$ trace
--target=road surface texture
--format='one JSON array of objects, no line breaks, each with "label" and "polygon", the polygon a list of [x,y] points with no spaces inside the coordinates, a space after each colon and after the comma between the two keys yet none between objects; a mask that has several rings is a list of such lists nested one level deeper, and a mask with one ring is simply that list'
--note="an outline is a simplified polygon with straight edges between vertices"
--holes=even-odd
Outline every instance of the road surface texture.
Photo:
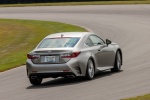
[{"label": "road surface texture", "polygon": [[105,72],[98,73],[92,81],[87,81],[80,78],[76,79],[66,79],[62,78],[52,79],[51,78],[45,79],[41,86],[32,86],[29,82],[27,76],[26,78],[25,66],[24,66],[0,73],[0,100],[118,100],[122,98],[130,97],[150,93],[150,5],[104,5],[92,6],[87,6],[57,6],[47,7],[49,6],[41,7],[28,7],[0,8],[0,18],[28,19],[54,21],[63,22],[81,26],[85,27],[94,32],[104,39],[108,38],[109,39],[119,44],[123,51],[123,65],[122,67],[123,71],[118,73],[110,73],[109,71]]}]

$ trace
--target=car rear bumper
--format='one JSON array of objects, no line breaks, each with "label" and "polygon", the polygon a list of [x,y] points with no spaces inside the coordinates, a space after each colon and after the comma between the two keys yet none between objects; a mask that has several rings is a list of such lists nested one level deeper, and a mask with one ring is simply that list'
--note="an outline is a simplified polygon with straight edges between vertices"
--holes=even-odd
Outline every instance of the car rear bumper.
[{"label": "car rear bumper", "polygon": [[70,75],[78,76],[82,76],[81,70],[79,66],[79,62],[75,60],[70,60],[69,62],[61,64],[34,64],[29,58],[26,63],[27,71],[27,73],[28,77],[35,76],[44,77],[42,78],[51,77],[57,77],[61,76],[59,77],[64,77]]}]

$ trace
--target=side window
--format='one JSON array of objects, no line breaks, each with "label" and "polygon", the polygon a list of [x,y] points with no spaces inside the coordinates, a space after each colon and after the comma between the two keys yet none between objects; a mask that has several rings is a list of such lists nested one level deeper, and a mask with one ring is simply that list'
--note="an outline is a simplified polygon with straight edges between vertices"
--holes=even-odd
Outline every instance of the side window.
[{"label": "side window", "polygon": [[93,46],[94,45],[90,38],[87,39],[85,44],[89,46]]},{"label": "side window", "polygon": [[89,35],[90,40],[92,41],[94,45],[97,45],[104,44],[104,41],[102,39],[95,35],[91,35],[90,37]]}]

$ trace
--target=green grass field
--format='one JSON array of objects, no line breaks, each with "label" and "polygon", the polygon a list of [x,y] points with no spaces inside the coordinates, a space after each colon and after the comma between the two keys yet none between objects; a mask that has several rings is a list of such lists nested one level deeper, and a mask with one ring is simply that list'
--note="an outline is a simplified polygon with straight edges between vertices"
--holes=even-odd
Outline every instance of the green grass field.
[{"label": "green grass field", "polygon": [[85,29],[75,26],[67,24],[60,23],[54,22],[41,21],[27,20],[16,20],[4,19],[0,19],[0,72],[25,64],[26,58],[26,54],[30,51],[46,36],[50,34],[58,32],[77,31],[86,31]]},{"label": "green grass field", "polygon": [[37,3],[23,4],[0,4],[0,7],[16,7],[31,6],[63,6],[78,5],[111,5],[126,4],[150,4],[150,0],[122,0],[118,1],[120,0],[116,1],[115,0],[113,1],[98,1],[84,2],[66,2],[52,3]]},{"label": "green grass field", "polygon": [[135,97],[134,98],[122,99],[123,100],[150,100],[150,94],[147,94],[147,95]]}]

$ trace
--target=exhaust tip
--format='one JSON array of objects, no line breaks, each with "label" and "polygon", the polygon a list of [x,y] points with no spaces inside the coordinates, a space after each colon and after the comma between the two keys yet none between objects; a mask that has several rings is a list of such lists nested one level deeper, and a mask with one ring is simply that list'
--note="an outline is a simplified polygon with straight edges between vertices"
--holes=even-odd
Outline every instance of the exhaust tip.
[{"label": "exhaust tip", "polygon": [[36,79],[38,77],[36,76],[31,76],[31,79]]}]

